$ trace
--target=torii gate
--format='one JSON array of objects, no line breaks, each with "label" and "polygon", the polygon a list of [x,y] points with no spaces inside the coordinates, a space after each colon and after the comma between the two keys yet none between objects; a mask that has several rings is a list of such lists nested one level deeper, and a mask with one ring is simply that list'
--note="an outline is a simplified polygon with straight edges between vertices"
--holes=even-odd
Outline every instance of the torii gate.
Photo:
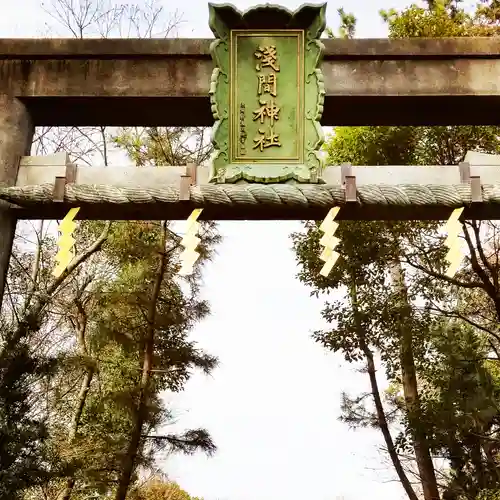
[{"label": "torii gate", "polygon": [[[79,218],[96,219],[183,219],[195,208],[202,208],[206,219],[321,219],[332,206],[343,206],[338,218],[375,219],[446,219],[453,208],[465,206],[465,218],[500,219],[500,172],[494,165],[471,168],[466,162],[456,168],[437,166],[359,167],[323,167],[318,151],[322,141],[321,125],[379,125],[500,124],[500,40],[493,38],[374,40],[318,40],[325,27],[325,5],[305,5],[293,12],[274,6],[255,7],[243,14],[228,5],[210,6],[210,24],[217,40],[76,40],[72,39],[0,40],[0,184],[0,199],[5,203],[0,211],[0,297],[1,301],[17,218],[62,218],[70,207],[80,206]],[[68,164],[66,157],[28,157],[35,125],[184,126],[212,126],[216,153],[212,166],[159,169],[83,168]]]}]

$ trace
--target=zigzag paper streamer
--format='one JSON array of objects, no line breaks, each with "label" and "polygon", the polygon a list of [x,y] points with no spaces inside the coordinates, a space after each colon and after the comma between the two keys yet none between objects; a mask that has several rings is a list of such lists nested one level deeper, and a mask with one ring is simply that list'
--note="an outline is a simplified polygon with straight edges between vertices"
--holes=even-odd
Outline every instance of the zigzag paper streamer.
[{"label": "zigzag paper streamer", "polygon": [[338,228],[339,224],[334,220],[340,211],[340,207],[333,207],[329,212],[320,226],[320,230],[324,232],[324,234],[319,242],[324,248],[319,258],[325,263],[319,273],[324,277],[328,277],[336,262],[340,254],[339,254],[333,250],[338,244],[341,241],[333,235]]},{"label": "zigzag paper streamer", "polygon": [[448,234],[444,243],[449,249],[449,250],[445,258],[449,264],[449,266],[446,272],[446,276],[452,278],[456,273],[462,261],[463,257],[459,236],[462,229],[461,221],[460,223],[459,219],[464,209],[464,207],[454,210],[445,225],[445,230]]},{"label": "zigzag paper streamer", "polygon": [[73,220],[76,216],[80,208],[71,208],[67,214],[61,222],[58,227],[60,234],[58,241],[59,250],[55,257],[57,264],[53,272],[53,274],[56,278],[62,275],[62,274],[74,257],[74,247],[75,241],[72,235],[78,224]]},{"label": "zigzag paper streamer", "polygon": [[181,268],[178,275],[185,276],[192,274],[194,265],[199,257],[199,253],[195,250],[201,241],[197,236],[200,226],[200,224],[197,220],[203,209],[195,209],[187,219],[187,227],[185,235],[181,241],[181,245],[184,247],[184,251],[180,254],[181,264]]}]

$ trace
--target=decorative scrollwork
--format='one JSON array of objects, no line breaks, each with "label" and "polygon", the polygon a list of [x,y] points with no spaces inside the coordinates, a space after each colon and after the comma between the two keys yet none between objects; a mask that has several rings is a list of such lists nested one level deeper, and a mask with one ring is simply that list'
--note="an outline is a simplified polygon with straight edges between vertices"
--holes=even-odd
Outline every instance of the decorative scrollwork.
[{"label": "decorative scrollwork", "polygon": [[[321,175],[324,165],[320,149],[324,141],[324,136],[320,124],[324,104],[325,92],[323,75],[320,66],[324,48],[319,38],[326,27],[326,5],[304,5],[293,12],[281,7],[270,5],[256,6],[242,13],[229,4],[216,5],[209,3],[209,25],[216,38],[210,48],[215,67],[212,74],[210,89],[210,99],[211,109],[215,122],[212,134],[212,142],[214,146],[210,181],[217,183],[233,183],[241,179],[251,182],[268,183],[285,182],[291,180],[303,183],[315,183],[322,182]],[[284,160],[281,164],[277,159],[272,162],[260,161],[232,161],[230,120],[231,106],[241,105],[231,102],[231,33],[232,29],[253,31],[258,30],[289,30],[293,31],[302,30],[304,35],[301,53],[303,68],[303,83],[304,114],[299,118],[305,121],[299,128],[299,137],[290,138],[299,142],[299,163]]]}]

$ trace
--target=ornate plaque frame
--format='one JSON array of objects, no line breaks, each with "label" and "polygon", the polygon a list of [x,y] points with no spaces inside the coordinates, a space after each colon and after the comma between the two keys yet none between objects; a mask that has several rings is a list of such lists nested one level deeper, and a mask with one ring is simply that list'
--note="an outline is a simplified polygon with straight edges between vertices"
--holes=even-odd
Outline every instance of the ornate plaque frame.
[{"label": "ornate plaque frame", "polygon": [[[209,5],[210,18],[209,25],[217,39],[211,45],[211,52],[215,65],[211,80],[210,93],[211,107],[215,122],[212,132],[212,140],[214,147],[211,170],[210,183],[233,183],[243,179],[248,182],[271,183],[284,182],[292,180],[303,183],[322,183],[321,175],[324,165],[320,149],[325,137],[319,122],[323,111],[325,89],[320,64],[324,48],[319,38],[326,25],[326,5],[303,5],[294,12],[278,6],[269,5],[253,7],[243,14],[231,5]],[[248,58],[249,50],[247,40],[252,40],[256,47],[269,40],[288,54],[288,59],[283,61],[281,77],[288,79],[287,85],[281,84],[290,120],[283,114],[281,121],[282,142],[278,144],[278,135],[265,137],[266,142],[264,146],[260,145],[260,155],[252,151],[259,145],[258,138],[264,139],[264,135],[252,139],[256,145],[249,148],[245,124],[250,124],[255,133],[254,119],[249,121],[246,115],[249,103],[248,90],[246,86],[249,65],[254,65],[255,61]],[[264,130],[257,129],[259,134],[263,134]],[[268,148],[268,146],[280,146],[280,148]],[[264,102],[256,101],[258,106]]]}]

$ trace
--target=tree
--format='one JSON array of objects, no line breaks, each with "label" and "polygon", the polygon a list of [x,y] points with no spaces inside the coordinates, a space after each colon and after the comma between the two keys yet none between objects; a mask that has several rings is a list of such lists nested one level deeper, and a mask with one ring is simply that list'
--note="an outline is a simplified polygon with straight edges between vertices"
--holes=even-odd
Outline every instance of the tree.
[{"label": "tree", "polygon": [[[115,499],[124,500],[140,453],[144,447],[144,439],[150,438],[157,444],[166,443],[175,449],[190,453],[201,447],[210,453],[216,449],[204,429],[189,431],[183,436],[149,436],[150,432],[160,422],[161,408],[156,395],[163,390],[177,391],[183,386],[193,368],[198,367],[208,373],[216,366],[217,359],[204,353],[187,340],[187,334],[193,325],[208,314],[207,302],[198,300],[196,281],[191,279],[193,286],[190,294],[183,292],[176,274],[180,266],[178,260],[172,257],[179,251],[179,238],[175,236],[173,241],[167,222],[162,222],[157,229],[153,223],[148,223],[147,231],[143,232],[142,244],[126,250],[123,280],[114,294],[107,292],[103,308],[107,317],[101,327],[106,329],[110,338],[120,338],[120,342],[128,350],[138,345],[142,353],[142,373],[132,392],[132,414],[130,435],[123,459]],[[151,370],[163,368],[152,381]],[[132,233],[143,228],[134,225]],[[157,259],[156,265],[151,265],[150,258]],[[209,235],[205,235],[204,241],[208,241]]]},{"label": "tree", "polygon": [[[107,232],[103,231],[92,244],[76,256],[62,275],[55,279],[49,279],[41,273],[39,251],[34,256],[16,253],[17,258],[9,273],[8,302],[3,309],[0,352],[0,398],[2,409],[0,413],[0,479],[1,477],[0,495],[5,498],[17,498],[22,490],[45,482],[52,477],[56,477],[62,473],[57,461],[51,464],[51,447],[48,443],[48,432],[46,415],[35,415],[32,406],[35,392],[33,386],[44,378],[53,376],[57,368],[57,363],[60,356],[56,354],[37,352],[34,347],[37,334],[46,329],[47,319],[49,315],[48,306],[61,290],[71,275],[101,247],[107,236]],[[32,273],[18,273],[17,264],[31,260]],[[42,294],[37,290],[39,280],[45,287]],[[53,264],[53,252],[49,261]]]},{"label": "tree", "polygon": [[204,500],[201,498],[193,497],[179,487],[179,485],[173,482],[165,481],[158,477],[154,477],[136,488],[131,493],[131,500]]},{"label": "tree", "polygon": [[[439,485],[431,454],[444,451],[434,441],[435,433],[444,432],[437,416],[430,413],[429,396],[442,381],[429,376],[424,390],[420,379],[431,373],[425,371],[443,348],[437,341],[451,326],[443,320],[443,306],[453,302],[454,290],[449,287],[458,283],[444,278],[442,239],[435,224],[363,223],[341,223],[339,251],[343,257],[327,280],[320,275],[318,224],[306,223],[305,232],[293,235],[294,245],[301,268],[299,279],[313,287],[314,294],[327,293],[330,289],[347,287],[347,301],[327,302],[323,315],[333,325],[331,330],[316,333],[314,337],[328,348],[342,351],[348,361],[365,360],[371,384],[375,415],[365,409],[366,397],[344,398],[344,420],[354,425],[377,425],[382,431],[393,465],[409,498],[417,498],[402,465],[401,452],[411,449],[415,455],[419,479],[426,499],[439,498],[438,486],[443,486],[445,495],[456,494],[472,498],[481,488],[480,472],[469,474],[471,480],[480,487],[462,484],[459,494],[451,482]],[[337,128],[327,147],[331,163],[351,162],[358,165],[403,164],[456,164],[462,160],[467,150],[476,149],[493,152],[498,151],[498,127],[357,127],[353,128]],[[391,37],[420,36],[460,36],[485,34],[488,27],[478,21],[478,14],[469,17],[452,2],[436,2],[427,9],[412,6],[400,13],[393,11],[382,14],[388,22]],[[380,354],[387,376],[398,387],[397,412],[384,408],[376,379],[373,351]],[[473,352],[480,357],[481,350],[465,332],[460,336],[469,340],[461,351],[448,344],[448,352]],[[396,418],[405,430],[395,441],[390,434],[388,422]],[[460,427],[457,409],[453,426],[448,435],[466,430]],[[445,452],[447,459],[457,455],[457,445],[452,453],[450,439]],[[470,370],[488,369],[473,360],[467,365]],[[491,393],[482,395],[482,404],[491,408]],[[463,441],[458,447],[462,458],[468,455]],[[472,396],[475,389],[463,387],[463,391]],[[452,363],[455,358],[451,355],[440,361]],[[433,274],[429,273],[424,263],[432,265]],[[453,327],[463,331],[463,321]],[[441,407],[442,415],[451,409]],[[478,464],[477,470],[484,470],[483,463]],[[424,295],[424,307],[418,304]],[[438,283],[430,277],[442,278]],[[436,317],[439,307],[441,316]]]},{"label": "tree", "polygon": [[[41,475],[39,480],[19,484],[19,491],[26,487],[25,498],[85,498],[89,495],[109,495],[119,485],[116,495],[120,498],[135,481],[141,468],[153,468],[157,451],[162,449],[191,453],[201,448],[211,454],[215,448],[206,429],[189,429],[180,434],[158,433],[159,428],[171,421],[170,410],[160,398],[160,391],[180,391],[195,368],[208,371],[216,365],[216,358],[201,351],[187,337],[192,326],[209,312],[207,303],[199,299],[200,264],[193,276],[185,280],[176,276],[179,266],[179,239],[167,221],[107,224],[92,222],[81,223],[76,231],[77,249],[105,230],[105,237],[83,266],[70,268],[56,288],[50,288],[54,240],[40,233],[38,252],[14,253],[20,264],[10,277],[12,307],[5,311],[2,319],[14,318],[24,302],[27,316],[34,326],[25,327],[26,320],[13,333],[26,336],[31,351],[40,354],[58,345],[58,355],[51,373],[41,372],[35,382],[25,385],[26,411],[34,413],[33,398],[26,398],[27,392],[43,401],[44,438],[51,455],[41,453],[42,446],[36,446],[37,456],[49,471],[59,473]],[[138,164],[184,164],[190,161],[201,162],[209,152],[202,129],[137,129],[114,132],[101,128],[73,128],[37,130],[36,152],[43,154],[66,148],[72,151],[72,160],[90,162],[92,155],[99,153],[107,165],[113,148],[124,148]],[[180,19],[176,12],[162,28],[162,7],[153,1],[140,5],[115,6],[104,0],[53,0],[49,10],[54,20],[77,36],[122,34],[144,36],[173,33]],[[204,225],[201,265],[211,257],[213,248],[219,239],[213,224]],[[36,279],[23,279],[31,262],[37,268]],[[18,461],[19,467],[15,472],[21,477],[29,464]],[[55,294],[41,293],[47,285]]]}]

